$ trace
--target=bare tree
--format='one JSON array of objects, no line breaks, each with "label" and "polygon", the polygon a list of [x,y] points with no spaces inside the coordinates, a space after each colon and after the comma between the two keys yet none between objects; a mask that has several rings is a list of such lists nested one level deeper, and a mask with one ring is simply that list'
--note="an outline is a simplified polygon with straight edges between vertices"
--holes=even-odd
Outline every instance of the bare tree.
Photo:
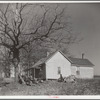
[{"label": "bare tree", "polygon": [[[11,58],[13,65],[14,63],[15,71],[15,77],[17,77],[17,71],[18,65],[20,61],[20,51],[23,49],[27,51],[27,47],[30,43],[34,43],[38,42],[40,44],[38,45],[47,46],[51,46],[51,44],[56,44],[53,46],[57,45],[58,48],[60,46],[58,45],[66,44],[70,45],[70,44],[75,42],[76,39],[71,32],[72,28],[71,30],[69,19],[69,16],[65,14],[66,8],[66,7],[61,6],[58,4],[51,4],[53,5],[47,4],[4,4],[3,8],[0,9],[0,45],[5,47],[8,49],[10,60]],[[6,42],[5,40],[6,38]],[[64,33],[66,34],[63,34]]]}]

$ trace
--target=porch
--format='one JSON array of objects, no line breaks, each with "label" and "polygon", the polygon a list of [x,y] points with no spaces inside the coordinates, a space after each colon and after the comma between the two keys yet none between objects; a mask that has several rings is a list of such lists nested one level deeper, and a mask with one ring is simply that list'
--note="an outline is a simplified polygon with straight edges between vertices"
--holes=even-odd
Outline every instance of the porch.
[{"label": "porch", "polygon": [[46,79],[46,75],[45,64],[40,64],[42,65],[39,65],[35,67],[30,67],[32,68],[25,69],[25,74],[27,77],[31,77],[33,79],[41,79],[45,80]]}]

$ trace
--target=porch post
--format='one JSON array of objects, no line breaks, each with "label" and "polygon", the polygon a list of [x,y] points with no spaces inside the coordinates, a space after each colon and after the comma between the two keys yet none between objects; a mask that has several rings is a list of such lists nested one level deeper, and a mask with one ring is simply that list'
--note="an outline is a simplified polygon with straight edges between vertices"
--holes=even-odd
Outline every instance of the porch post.
[{"label": "porch post", "polygon": [[34,69],[34,79],[35,77],[35,67]]}]

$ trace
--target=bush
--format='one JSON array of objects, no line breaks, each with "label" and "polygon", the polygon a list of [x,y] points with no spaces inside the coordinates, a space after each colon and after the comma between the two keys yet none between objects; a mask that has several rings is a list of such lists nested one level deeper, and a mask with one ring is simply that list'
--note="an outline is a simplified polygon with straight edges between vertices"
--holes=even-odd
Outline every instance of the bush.
[{"label": "bush", "polygon": [[68,76],[70,77],[64,77],[64,82],[75,82],[76,81],[76,77],[73,75]]}]

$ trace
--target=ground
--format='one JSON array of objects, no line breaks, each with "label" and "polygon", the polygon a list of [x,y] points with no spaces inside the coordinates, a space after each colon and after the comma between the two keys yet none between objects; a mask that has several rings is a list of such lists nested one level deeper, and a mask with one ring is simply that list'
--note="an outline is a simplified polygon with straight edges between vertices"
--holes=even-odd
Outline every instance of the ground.
[{"label": "ground", "polygon": [[100,95],[100,79],[98,79],[84,80],[79,79],[74,83],[72,83],[68,82],[66,83],[62,82],[58,82],[57,80],[51,80],[45,81],[42,83],[34,84],[31,86],[29,86],[13,82],[9,84],[8,84],[5,86],[1,86],[0,91],[0,95],[3,95],[1,96],[6,95],[34,95],[32,96],[37,95]]}]

